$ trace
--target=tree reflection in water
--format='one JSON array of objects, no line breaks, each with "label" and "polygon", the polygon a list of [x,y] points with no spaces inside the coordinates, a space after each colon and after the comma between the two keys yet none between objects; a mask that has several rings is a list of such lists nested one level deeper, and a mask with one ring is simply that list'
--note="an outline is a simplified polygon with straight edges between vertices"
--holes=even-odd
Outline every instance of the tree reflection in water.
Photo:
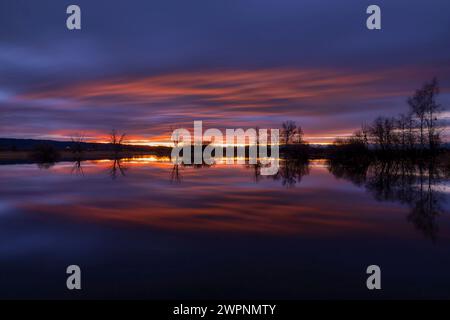
[{"label": "tree reflection in water", "polygon": [[183,164],[185,163],[179,164],[175,163],[172,168],[170,176],[170,179],[172,183],[181,183],[182,181],[182,169],[185,168],[192,168],[196,169],[207,168],[213,166],[202,162],[202,164]]},{"label": "tree reflection in water", "polygon": [[293,187],[301,182],[303,177],[309,174],[309,162],[301,159],[287,159],[280,161],[280,166],[278,171],[275,175],[271,176],[274,180],[280,180],[283,186],[289,187]]},{"label": "tree reflection in water", "polygon": [[111,178],[111,179],[115,180],[117,177],[120,172],[121,177],[122,176],[125,176],[125,173],[127,169],[123,164],[122,161],[122,159],[116,158],[112,161],[112,164],[108,171]]},{"label": "tree reflection in water", "polygon": [[[397,159],[388,161],[361,161],[352,163],[328,160],[328,169],[336,178],[349,180],[356,185],[365,189],[378,201],[386,201],[397,202],[408,206],[410,210],[407,219],[428,238],[435,242],[438,234],[438,228],[437,217],[445,212],[443,204],[446,199],[440,186],[444,181],[448,181],[450,177],[450,168],[449,163],[435,160],[421,161],[414,161],[406,159]],[[310,174],[309,161],[302,159],[282,159],[277,174],[270,176],[261,175],[262,164],[245,164],[246,168],[253,170],[253,178],[256,183],[265,178],[280,181],[283,186],[290,188],[300,183],[305,175]],[[170,181],[181,184],[182,178],[182,169],[188,167],[197,169],[211,167],[203,163],[198,165],[175,164],[170,173]],[[116,179],[118,175],[124,176],[127,169],[123,165],[121,159],[114,159],[108,172],[112,179]],[[84,175],[80,161],[75,161],[72,173]]]},{"label": "tree reflection in water", "polygon": [[74,161],[73,166],[71,170],[71,174],[75,175],[79,175],[84,176],[83,166],[82,165],[82,160],[80,159],[76,159],[78,160]]},{"label": "tree reflection in water", "polygon": [[301,182],[303,177],[304,176],[309,174],[309,161],[302,159],[282,159],[279,163],[279,170],[275,175],[261,176],[261,169],[263,166],[259,160],[257,164],[247,164],[246,167],[253,170],[253,177],[255,182],[259,182],[263,176],[277,181],[281,181],[282,185],[288,187],[288,188],[293,187]]},{"label": "tree reflection in water", "polygon": [[181,183],[182,179],[181,173],[180,170],[180,166],[182,166],[178,164],[174,164],[172,169],[171,172],[171,182],[176,183]]},{"label": "tree reflection in water", "polygon": [[328,163],[328,170],[336,177],[352,181],[355,185],[363,187],[373,195],[376,200],[381,201],[391,201],[401,203],[410,207],[410,213],[407,218],[418,229],[428,238],[435,242],[438,234],[438,226],[436,218],[444,212],[443,204],[445,200],[444,194],[439,188],[439,183],[443,181],[448,175],[448,169],[440,163],[435,160],[431,159],[427,161],[414,161],[402,159],[403,160],[377,161],[356,163],[351,165],[330,160]]}]

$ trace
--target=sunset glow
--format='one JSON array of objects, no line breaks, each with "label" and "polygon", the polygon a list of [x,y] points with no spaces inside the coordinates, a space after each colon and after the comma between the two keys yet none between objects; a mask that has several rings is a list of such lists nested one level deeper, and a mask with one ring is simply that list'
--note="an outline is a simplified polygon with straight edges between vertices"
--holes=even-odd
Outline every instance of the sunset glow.
[{"label": "sunset glow", "polygon": [[[112,1],[0,0],[0,300],[115,301],[141,301],[124,307],[124,315],[136,310],[152,319],[291,319],[308,314],[304,300],[312,301],[312,314],[323,312],[317,300],[414,300],[450,300],[450,0],[378,0],[374,3],[363,0],[116,0]],[[102,312],[110,308],[101,302]],[[328,308],[335,315],[339,308]]]},{"label": "sunset glow", "polygon": [[[374,113],[386,112],[394,114],[406,108],[404,100],[416,84],[439,71],[435,69],[414,67],[364,72],[334,69],[301,69],[284,68],[256,70],[213,71],[167,74],[143,77],[124,77],[98,81],[90,81],[29,91],[8,98],[8,118],[15,119],[25,111],[29,113],[38,110],[43,122],[35,122],[36,118],[23,129],[20,135],[28,137],[50,138],[60,140],[69,139],[73,135],[80,132],[91,142],[108,142],[107,136],[112,127],[120,127],[127,135],[127,143],[142,145],[161,145],[170,146],[171,129],[191,127],[194,120],[202,119],[208,127],[227,128],[244,128],[255,127],[278,128],[284,119],[294,119],[304,127],[306,141],[315,144],[329,144],[336,138],[348,135]],[[6,123],[1,130],[12,133],[15,129]],[[65,129],[51,129],[54,123],[60,123]],[[442,87],[442,94],[450,93],[450,87]],[[40,127],[46,121],[52,121],[51,127]],[[440,68],[439,73],[450,71]],[[89,119],[85,119],[85,114],[89,114]]]}]

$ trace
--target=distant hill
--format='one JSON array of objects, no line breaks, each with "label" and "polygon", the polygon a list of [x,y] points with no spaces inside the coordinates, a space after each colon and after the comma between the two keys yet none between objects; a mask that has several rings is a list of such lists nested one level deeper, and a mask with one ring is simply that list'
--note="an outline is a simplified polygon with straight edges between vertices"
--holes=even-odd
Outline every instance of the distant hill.
[{"label": "distant hill", "polygon": [[[37,146],[44,145],[50,145],[61,151],[73,149],[76,143],[71,141],[61,141],[47,140],[27,139],[0,138],[0,151],[33,151]],[[114,145],[107,143],[82,143],[82,149],[85,151],[114,151]],[[126,151],[133,151],[140,152],[153,151],[159,149],[171,149],[168,147],[158,147],[134,145],[123,145],[122,149]],[[310,144],[310,150],[321,153],[327,150],[329,146]],[[444,143],[442,147],[450,150],[450,143]]]},{"label": "distant hill", "polygon": [[[48,145],[52,146],[58,150],[62,151],[67,150],[71,150],[77,143],[70,141],[39,140],[31,139],[22,139],[0,138],[0,151],[30,151],[41,145]],[[112,144],[106,143],[82,143],[83,150],[88,151],[112,151],[114,147]],[[128,145],[123,145],[122,150],[139,151],[150,151],[155,149],[155,147],[146,146]]]}]

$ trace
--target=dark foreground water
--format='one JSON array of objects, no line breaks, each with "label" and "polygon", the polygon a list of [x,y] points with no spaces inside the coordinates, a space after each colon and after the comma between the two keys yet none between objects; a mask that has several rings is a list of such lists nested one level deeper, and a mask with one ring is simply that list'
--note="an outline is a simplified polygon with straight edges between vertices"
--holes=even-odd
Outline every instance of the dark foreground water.
[{"label": "dark foreground water", "polygon": [[[88,161],[80,164],[60,163],[50,167],[35,165],[0,165],[0,298],[104,298],[201,299],[216,298],[238,299],[371,298],[450,298],[450,189],[448,180],[439,173],[396,166],[379,165],[361,170],[353,168],[331,167],[324,161],[313,161],[309,165],[284,163],[277,177],[259,176],[257,168],[251,166],[175,167],[168,161],[150,158],[116,161]],[[66,267],[73,263],[82,268],[82,290],[77,292],[66,290]],[[372,264],[380,265],[382,274],[382,291],[369,291],[366,287],[366,267]]]}]

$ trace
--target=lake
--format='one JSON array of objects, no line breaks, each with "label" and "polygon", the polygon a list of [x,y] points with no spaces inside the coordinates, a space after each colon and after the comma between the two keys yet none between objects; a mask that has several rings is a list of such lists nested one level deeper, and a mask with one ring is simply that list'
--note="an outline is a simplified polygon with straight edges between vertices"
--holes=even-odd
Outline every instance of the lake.
[{"label": "lake", "polygon": [[[363,169],[332,165],[325,160],[315,160],[305,163],[283,161],[278,176],[260,176],[258,167],[249,165],[175,166],[168,159],[149,156],[131,159],[88,161],[77,163],[62,162],[50,165],[24,164],[0,165],[0,298],[131,298],[166,299],[234,299],[397,298],[450,298],[450,181],[447,176],[426,167],[418,169],[395,164],[379,164]],[[73,264],[79,265],[82,271],[82,291],[69,291],[66,287],[66,267]],[[373,264],[380,266],[382,290],[368,290],[366,286],[366,267]]]}]

